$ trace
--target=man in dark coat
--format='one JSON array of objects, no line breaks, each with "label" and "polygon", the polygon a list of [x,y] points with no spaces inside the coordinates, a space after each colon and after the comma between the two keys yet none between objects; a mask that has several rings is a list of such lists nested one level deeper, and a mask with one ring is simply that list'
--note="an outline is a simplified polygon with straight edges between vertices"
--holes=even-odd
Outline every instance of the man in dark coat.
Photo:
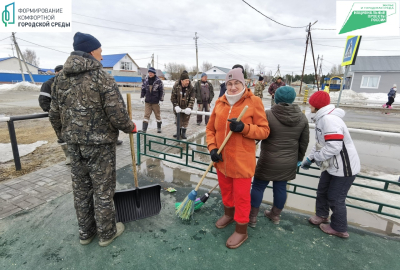
[{"label": "man in dark coat", "polygon": [[156,76],[156,70],[151,66],[148,71],[148,76],[144,79],[141,92],[141,102],[145,104],[145,114],[144,116],[142,132],[146,132],[148,127],[148,122],[153,111],[156,117],[157,125],[157,132],[161,134],[161,128],[162,122],[160,112],[160,108],[163,103],[164,97],[164,91],[163,84],[160,78]]},{"label": "man in dark coat", "polygon": [[50,108],[51,98],[51,87],[53,83],[55,78],[58,74],[63,68],[63,66],[61,65],[59,65],[55,67],[55,76],[43,83],[41,88],[38,100],[39,102],[40,107],[42,108],[44,112],[49,112]]},{"label": "man in dark coat", "polygon": [[125,106],[123,98],[113,77],[104,70],[101,63],[102,57],[101,43],[91,35],[77,32],[74,37],[74,49],[64,65],[64,69],[55,79],[52,89],[52,99],[49,117],[52,125],[58,137],[63,139],[67,143],[69,152],[71,156],[71,174],[75,208],[78,222],[80,242],[83,245],[87,245],[98,235],[100,246],[107,246],[124,231],[124,224],[116,222],[116,216],[113,198],[116,186],[116,144],[119,132],[132,133],[136,132],[136,126],[130,119]]},{"label": "man in dark coat", "polygon": [[[208,81],[207,80],[207,75],[206,73],[202,73],[201,78],[201,80],[197,81],[194,86],[197,102],[198,107],[198,111],[201,111],[210,112],[211,103],[214,97],[214,90],[212,84]],[[201,115],[197,115],[197,125],[200,125],[202,121],[203,116]],[[205,116],[205,124],[207,125],[209,120],[209,116]]]}]

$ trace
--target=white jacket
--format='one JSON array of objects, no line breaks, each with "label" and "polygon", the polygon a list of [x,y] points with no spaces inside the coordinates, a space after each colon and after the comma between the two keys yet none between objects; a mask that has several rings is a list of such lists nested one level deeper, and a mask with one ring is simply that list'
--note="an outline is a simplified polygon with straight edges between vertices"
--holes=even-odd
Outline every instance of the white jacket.
[{"label": "white jacket", "polygon": [[324,161],[329,160],[329,166],[327,170],[328,173],[335,176],[345,177],[354,176],[360,172],[360,162],[359,157],[353,142],[346,125],[342,119],[346,113],[341,109],[337,108],[333,105],[329,105],[320,109],[313,118],[315,125],[316,141],[323,147],[317,151],[315,145],[308,157],[311,161],[315,161],[318,165]]}]

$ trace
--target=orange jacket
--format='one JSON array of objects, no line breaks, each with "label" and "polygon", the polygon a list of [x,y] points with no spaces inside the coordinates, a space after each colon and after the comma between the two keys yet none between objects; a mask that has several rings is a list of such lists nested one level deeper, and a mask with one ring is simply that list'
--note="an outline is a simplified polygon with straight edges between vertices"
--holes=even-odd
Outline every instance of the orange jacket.
[{"label": "orange jacket", "polygon": [[248,105],[248,109],[241,120],[246,126],[241,133],[234,132],[225,146],[222,152],[222,156],[223,162],[214,163],[214,167],[228,177],[235,178],[250,178],[254,176],[256,164],[256,149],[255,140],[263,140],[267,138],[270,132],[269,126],[261,99],[253,94],[250,89],[247,89],[241,98],[232,108],[224,95],[217,100],[206,128],[206,140],[209,151],[220,147],[230,130],[228,119],[233,118],[237,118],[245,106]]}]

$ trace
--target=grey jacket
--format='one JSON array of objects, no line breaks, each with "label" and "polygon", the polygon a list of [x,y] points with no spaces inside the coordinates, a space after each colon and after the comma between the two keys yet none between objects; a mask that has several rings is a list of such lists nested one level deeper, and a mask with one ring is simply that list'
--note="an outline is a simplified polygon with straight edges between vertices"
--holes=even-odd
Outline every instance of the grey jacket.
[{"label": "grey jacket", "polygon": [[301,111],[298,105],[292,104],[280,103],[273,106],[271,110],[267,110],[266,113],[270,128],[270,134],[268,138],[262,141],[261,146],[261,152],[258,160],[254,177],[259,180],[270,181],[288,181],[296,178],[297,162],[303,160],[309,143],[309,126],[307,118]]}]

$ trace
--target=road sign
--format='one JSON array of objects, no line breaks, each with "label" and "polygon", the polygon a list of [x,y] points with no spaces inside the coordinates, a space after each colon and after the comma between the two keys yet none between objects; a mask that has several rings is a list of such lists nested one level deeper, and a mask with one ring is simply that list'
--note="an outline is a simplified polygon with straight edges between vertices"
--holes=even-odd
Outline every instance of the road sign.
[{"label": "road sign", "polygon": [[344,54],[342,62],[342,66],[354,65],[357,55],[361,39],[362,36],[348,36],[347,39]]}]

